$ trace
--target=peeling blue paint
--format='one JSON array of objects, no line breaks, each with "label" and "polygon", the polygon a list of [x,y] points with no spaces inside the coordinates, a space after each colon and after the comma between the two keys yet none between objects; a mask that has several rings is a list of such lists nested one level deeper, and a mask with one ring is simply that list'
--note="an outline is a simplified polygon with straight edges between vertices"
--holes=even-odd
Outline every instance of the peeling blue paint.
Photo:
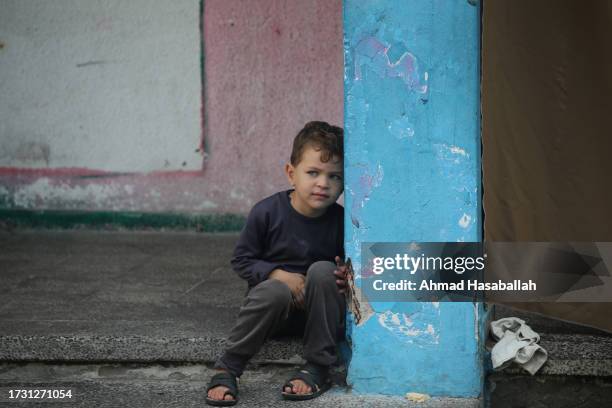
[{"label": "peeling blue paint", "polygon": [[[345,243],[347,254],[352,259],[358,286],[361,272],[360,242],[388,241],[480,241],[481,233],[479,108],[479,9],[465,2],[442,2],[434,0],[386,1],[345,0],[344,4],[346,181],[345,207],[347,212]],[[480,395],[483,381],[482,344],[484,315],[482,305],[469,303],[370,303],[361,298],[363,319],[357,326],[350,315],[347,333],[353,347],[348,379],[355,392],[403,395],[409,391],[442,396],[475,397]]]}]

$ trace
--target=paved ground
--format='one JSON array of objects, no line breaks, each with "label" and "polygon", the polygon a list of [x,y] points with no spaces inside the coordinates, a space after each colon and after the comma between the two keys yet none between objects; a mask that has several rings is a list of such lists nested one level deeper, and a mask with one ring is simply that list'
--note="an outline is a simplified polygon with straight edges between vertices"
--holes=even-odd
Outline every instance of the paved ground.
[{"label": "paved ground", "polygon": [[[0,233],[0,360],[149,361],[212,361],[222,348],[224,339],[235,319],[247,285],[230,270],[229,261],[237,235],[163,232],[34,231],[32,232]],[[293,359],[302,352],[298,342],[270,342],[258,357],[263,360]]]},{"label": "paved ground", "polygon": [[570,376],[556,376],[538,375],[534,377],[527,375],[492,374],[488,379],[489,387],[491,391],[490,400],[490,407],[495,408],[601,408],[612,406],[612,377]]},{"label": "paved ground", "polygon": [[[71,386],[78,390],[76,406],[202,406],[204,385],[210,373],[206,365],[183,365],[190,362],[209,363],[222,351],[225,337],[234,320],[247,285],[230,270],[229,259],[238,234],[211,234],[176,232],[37,231],[0,232],[0,387],[21,385],[29,383]],[[612,396],[612,336],[590,330],[567,334],[572,329],[546,320],[532,319],[537,330],[543,327],[541,344],[549,351],[549,361],[535,377],[527,377],[512,368],[490,377],[493,407],[570,406],[578,401],[585,406],[603,406]],[[301,343],[296,339],[268,342],[254,363],[242,379],[243,406],[263,407],[281,405],[277,388],[287,375],[288,365],[300,363]],[[476,406],[475,400],[431,399],[425,404],[415,405],[401,398],[348,395],[345,388],[337,388],[319,400],[299,406],[448,406]]]},{"label": "paved ground", "polygon": [[[72,403],[58,404],[54,406],[85,407],[178,407],[185,408],[206,406],[204,401],[206,382],[213,371],[202,365],[119,365],[115,364],[93,365],[52,365],[31,363],[26,365],[10,364],[0,364],[0,405],[9,407],[26,406],[41,407],[40,403],[19,404],[7,402],[8,391],[11,387],[22,388],[26,385],[39,388],[73,389],[73,399]],[[291,367],[267,366],[254,371],[246,371],[240,382],[240,407],[328,407],[332,406],[340,408],[367,407],[391,408],[398,407],[441,408],[445,407],[462,408],[474,408],[478,406],[478,400],[451,398],[431,398],[422,403],[409,402],[406,398],[382,396],[361,396],[347,393],[345,388],[335,387],[317,399],[306,402],[288,402],[281,399],[279,390],[291,371]]]}]

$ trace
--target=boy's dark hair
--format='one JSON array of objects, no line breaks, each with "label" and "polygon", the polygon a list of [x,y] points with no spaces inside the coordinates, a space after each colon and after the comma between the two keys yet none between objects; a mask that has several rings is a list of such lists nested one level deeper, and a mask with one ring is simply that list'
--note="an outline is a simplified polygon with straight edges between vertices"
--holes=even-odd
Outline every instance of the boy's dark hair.
[{"label": "boy's dark hair", "polygon": [[337,156],[343,161],[343,129],[322,121],[311,121],[306,124],[303,129],[299,131],[294,140],[290,161],[294,167],[301,161],[303,151],[307,146],[311,146],[316,150],[321,150],[321,162],[328,162],[333,156]]}]

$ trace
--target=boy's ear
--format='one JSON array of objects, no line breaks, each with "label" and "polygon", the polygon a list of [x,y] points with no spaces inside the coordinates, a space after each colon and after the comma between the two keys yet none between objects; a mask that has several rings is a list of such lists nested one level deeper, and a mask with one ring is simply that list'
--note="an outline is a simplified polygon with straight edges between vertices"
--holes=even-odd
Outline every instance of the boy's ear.
[{"label": "boy's ear", "polygon": [[294,183],[295,169],[290,163],[286,163],[285,166],[285,172],[288,180],[291,185],[294,186],[295,182]]}]

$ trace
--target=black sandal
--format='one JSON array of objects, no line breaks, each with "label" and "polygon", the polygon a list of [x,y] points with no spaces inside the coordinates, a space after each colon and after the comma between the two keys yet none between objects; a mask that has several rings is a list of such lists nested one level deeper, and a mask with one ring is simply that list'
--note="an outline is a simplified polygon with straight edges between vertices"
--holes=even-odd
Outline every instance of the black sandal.
[{"label": "black sandal", "polygon": [[206,392],[208,395],[208,391],[218,386],[224,386],[228,388],[224,394],[223,399],[227,395],[230,395],[235,399],[231,400],[220,399],[222,400],[210,399],[207,394],[205,402],[209,405],[216,406],[231,406],[235,405],[238,401],[238,390],[237,381],[236,377],[228,372],[219,372],[212,377],[208,385]]},{"label": "black sandal", "polygon": [[[328,371],[328,367],[307,363],[303,368],[293,373],[290,379],[283,385],[282,392],[282,397],[286,400],[301,401],[316,398],[331,388],[331,383]],[[290,382],[294,380],[301,380],[311,388],[311,392],[306,394],[298,394],[291,392],[285,392],[285,387],[290,387],[292,391],[294,385]]]}]

